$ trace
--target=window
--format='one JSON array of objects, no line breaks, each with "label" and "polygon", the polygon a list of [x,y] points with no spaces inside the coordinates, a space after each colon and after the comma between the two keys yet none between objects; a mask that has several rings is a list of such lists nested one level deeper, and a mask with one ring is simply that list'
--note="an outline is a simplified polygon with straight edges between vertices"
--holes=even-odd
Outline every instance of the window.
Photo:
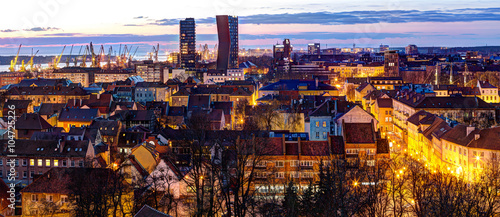
[{"label": "window", "polygon": [[51,165],[50,159],[46,159],[46,164],[45,162],[46,166],[46,167],[50,167]]},{"label": "window", "polygon": [[318,126],[319,128],[319,121],[317,121],[315,123],[317,128]]},{"label": "window", "polygon": [[291,173],[290,171],[290,177],[293,178],[300,178],[300,173],[296,171],[292,171]]},{"label": "window", "polygon": [[15,159],[15,166],[19,166],[19,159]]},{"label": "window", "polygon": [[3,177],[3,170],[0,170],[0,177]]},{"label": "window", "polygon": [[83,167],[84,166],[83,162],[84,163],[83,161],[79,161],[79,167]]},{"label": "window", "polygon": [[275,167],[283,167],[284,166],[284,162],[282,161],[276,161],[275,163]]},{"label": "window", "polygon": [[68,198],[69,197],[64,195],[62,196],[61,197],[61,202],[64,203],[68,203],[69,202]]},{"label": "window", "polygon": [[48,202],[52,202],[53,200],[53,195],[48,195],[47,194],[46,199]]},{"label": "window", "polygon": [[316,132],[316,139],[319,139],[319,132]]},{"label": "window", "polygon": [[54,164],[54,167],[58,167],[58,160],[55,159],[54,162],[53,166]]},{"label": "window", "polygon": [[323,121],[323,127],[327,127],[327,125],[326,121]]},{"label": "window", "polygon": [[297,167],[299,165],[299,161],[297,160],[291,160],[290,163],[290,167]]},{"label": "window", "polygon": [[27,162],[28,160],[27,159],[23,159],[22,161],[22,165],[25,166],[27,166]]},{"label": "window", "polygon": [[313,165],[313,161],[300,161],[300,166],[305,167],[312,167]]},{"label": "window", "polygon": [[43,160],[42,159],[38,159],[38,166],[43,166]]},{"label": "window", "polygon": [[67,167],[67,163],[66,160],[62,160],[62,165],[63,167]]},{"label": "window", "polygon": [[276,178],[283,179],[284,177],[284,172],[277,172],[276,174]]},{"label": "window", "polygon": [[327,137],[327,132],[323,132],[323,139],[326,139]]},{"label": "window", "polygon": [[36,194],[32,194],[31,196],[31,200],[34,201],[38,201],[38,195]]},{"label": "window", "polygon": [[27,178],[27,171],[23,171],[23,178]]},{"label": "window", "polygon": [[75,161],[71,160],[71,167],[75,167]]},{"label": "window", "polygon": [[33,178],[34,176],[34,171],[30,171],[30,178]]},{"label": "window", "polygon": [[4,165],[3,164],[3,159],[0,159],[0,166]]}]

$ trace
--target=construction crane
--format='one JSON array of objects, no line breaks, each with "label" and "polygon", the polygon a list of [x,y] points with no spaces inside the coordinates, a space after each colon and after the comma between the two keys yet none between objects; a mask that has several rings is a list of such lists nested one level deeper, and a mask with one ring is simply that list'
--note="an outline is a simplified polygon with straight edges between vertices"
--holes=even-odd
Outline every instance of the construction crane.
[{"label": "construction crane", "polygon": [[63,49],[60,55],[55,57],[54,60],[53,64],[53,68],[54,70],[58,68],[58,65],[60,61],[64,51],[66,47],[66,44],[63,48]]},{"label": "construction crane", "polygon": [[15,67],[17,64],[18,59],[20,50],[22,45],[23,44],[20,44],[16,55],[12,61],[11,59],[11,63],[9,69],[11,72],[15,72]]},{"label": "construction crane", "polygon": [[80,56],[83,46],[83,44],[80,48],[80,49],[78,53],[77,57],[74,58],[74,65],[76,68],[78,61],[78,57]]},{"label": "construction crane", "polygon": [[73,48],[74,45],[72,45],[70,51],[70,53],[69,57],[66,58],[66,67],[69,67],[71,57]]}]

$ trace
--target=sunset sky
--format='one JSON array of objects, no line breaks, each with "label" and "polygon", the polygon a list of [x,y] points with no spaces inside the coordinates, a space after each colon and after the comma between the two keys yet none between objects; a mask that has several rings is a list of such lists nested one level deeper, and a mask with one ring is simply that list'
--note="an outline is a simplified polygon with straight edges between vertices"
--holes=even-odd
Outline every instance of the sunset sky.
[{"label": "sunset sky", "polygon": [[158,1],[143,0],[139,1],[97,1],[93,0],[81,1],[57,0],[22,0],[20,1],[1,1],[0,6],[3,10],[0,14],[0,55],[14,55],[18,45],[23,43],[22,53],[29,54],[31,46],[40,49],[40,54],[52,54],[60,52],[61,46],[73,44],[77,46],[91,42],[95,44],[115,45],[124,44],[140,46],[140,52],[147,52],[153,44],[160,43],[161,51],[173,51],[178,49],[179,20],[188,17],[194,17],[197,24],[197,45],[208,43],[211,48],[216,44],[216,36],[215,15],[229,14],[239,16],[240,48],[270,48],[278,41],[288,37],[296,48],[304,48],[307,43],[320,42],[323,47],[351,47],[354,42],[357,47],[377,47],[382,44],[398,47],[414,44],[418,46],[471,46],[500,45],[500,0],[452,0],[430,1],[385,0],[375,1],[343,0],[328,1],[316,0],[292,0],[282,1],[260,0],[232,0]]}]

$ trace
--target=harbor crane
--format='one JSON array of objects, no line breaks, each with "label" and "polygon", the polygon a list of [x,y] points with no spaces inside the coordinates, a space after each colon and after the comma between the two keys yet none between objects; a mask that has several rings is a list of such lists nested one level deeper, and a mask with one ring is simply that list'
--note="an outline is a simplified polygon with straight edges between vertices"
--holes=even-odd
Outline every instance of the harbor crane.
[{"label": "harbor crane", "polygon": [[80,49],[78,53],[77,57],[74,58],[74,65],[76,68],[78,61],[78,57],[80,56],[83,46],[83,44],[80,48]]},{"label": "harbor crane", "polygon": [[55,57],[54,60],[53,64],[52,66],[54,70],[58,68],[58,65],[60,61],[64,51],[66,47],[66,44],[63,48],[63,49],[60,55]]},{"label": "harbor crane", "polygon": [[33,67],[34,63],[33,64],[34,57],[39,51],[38,49],[34,55],[33,52],[33,47],[32,49],[31,56],[29,61],[28,61],[25,66],[24,61],[23,59],[21,67],[20,70],[20,72],[28,72],[27,67],[29,67],[29,71],[33,71]]},{"label": "harbor crane", "polygon": [[70,50],[70,54],[69,57],[66,57],[66,67],[69,67],[71,57],[73,48],[74,45],[72,45]]},{"label": "harbor crane", "polygon": [[12,61],[11,59],[11,63],[9,69],[11,72],[15,72],[15,67],[17,64],[18,59],[20,50],[22,45],[23,44],[20,44],[16,55]]}]

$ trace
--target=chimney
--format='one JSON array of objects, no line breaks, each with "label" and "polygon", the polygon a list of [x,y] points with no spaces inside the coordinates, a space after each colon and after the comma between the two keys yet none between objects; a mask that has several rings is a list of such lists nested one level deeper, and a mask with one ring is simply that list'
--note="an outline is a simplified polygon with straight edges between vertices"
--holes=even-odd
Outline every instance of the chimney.
[{"label": "chimney", "polygon": [[317,89],[319,81],[318,77],[317,76],[315,79],[315,83]]},{"label": "chimney", "polygon": [[475,136],[474,140],[478,140],[480,138],[480,134],[478,133],[477,133],[473,136]]},{"label": "chimney", "polygon": [[101,99],[100,98],[100,94],[97,94],[97,100]]},{"label": "chimney", "polygon": [[475,127],[471,126],[467,126],[466,129],[466,136],[468,136],[471,132],[475,130]]}]

